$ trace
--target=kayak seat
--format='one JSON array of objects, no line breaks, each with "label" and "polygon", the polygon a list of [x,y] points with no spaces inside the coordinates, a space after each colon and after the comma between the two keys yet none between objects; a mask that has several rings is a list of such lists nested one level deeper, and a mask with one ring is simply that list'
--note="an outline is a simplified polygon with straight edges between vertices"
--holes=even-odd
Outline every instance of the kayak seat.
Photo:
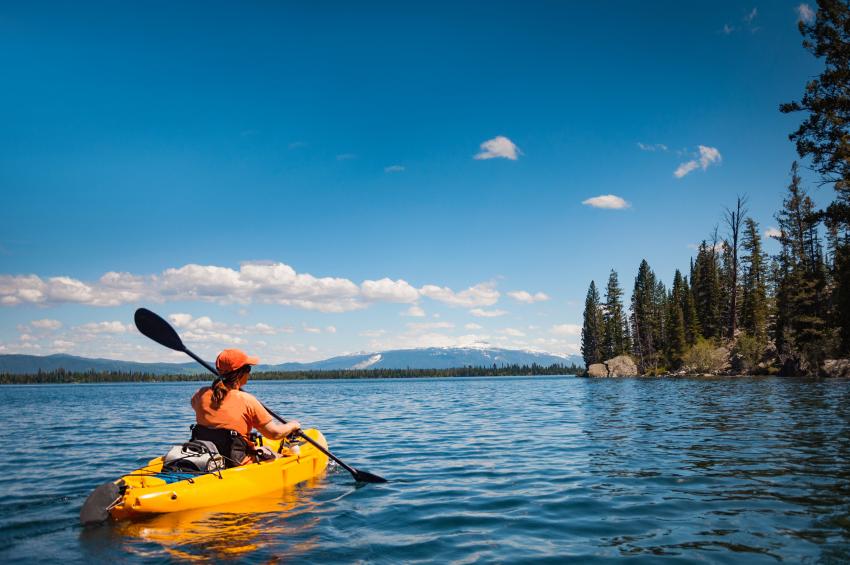
[{"label": "kayak seat", "polygon": [[212,442],[225,459],[225,466],[228,468],[240,466],[246,455],[250,455],[255,452],[254,445],[243,438],[237,431],[221,428],[211,428],[198,424],[194,424],[190,427],[192,440],[200,440]]}]

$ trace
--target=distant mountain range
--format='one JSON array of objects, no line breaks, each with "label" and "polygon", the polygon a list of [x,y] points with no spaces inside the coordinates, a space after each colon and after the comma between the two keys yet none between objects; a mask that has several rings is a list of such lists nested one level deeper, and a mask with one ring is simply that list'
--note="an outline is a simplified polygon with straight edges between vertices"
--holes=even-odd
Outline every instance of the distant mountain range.
[{"label": "distant mountain range", "polygon": [[[334,357],[325,360],[308,363],[286,363],[275,365],[260,365],[255,368],[259,371],[294,371],[360,369],[442,369],[468,366],[521,365],[582,364],[581,356],[564,356],[528,351],[491,348],[424,348],[420,349],[392,350],[376,353],[364,353]],[[141,363],[97,358],[93,359],[63,354],[44,356],[20,355],[0,355],[0,373],[17,374],[33,374],[40,370],[46,372],[62,369],[71,372],[131,372],[153,374],[202,374],[207,372],[195,362],[179,363]]]}]

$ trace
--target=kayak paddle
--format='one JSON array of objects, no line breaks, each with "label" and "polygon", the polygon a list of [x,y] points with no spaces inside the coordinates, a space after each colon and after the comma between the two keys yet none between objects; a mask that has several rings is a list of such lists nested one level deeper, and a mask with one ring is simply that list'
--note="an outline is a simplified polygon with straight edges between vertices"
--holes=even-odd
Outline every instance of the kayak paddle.
[{"label": "kayak paddle", "polygon": [[[214,375],[219,376],[217,370],[186,347],[177,333],[169,323],[157,314],[144,308],[140,308],[135,311],[134,319],[136,327],[145,336],[168,348],[185,353],[202,365]],[[371,473],[355,469],[345,463],[300,430],[295,433],[301,438],[310,443],[349,472],[357,482],[372,483],[387,483],[386,479]],[[266,407],[267,411],[275,418],[283,423],[287,422]]]}]

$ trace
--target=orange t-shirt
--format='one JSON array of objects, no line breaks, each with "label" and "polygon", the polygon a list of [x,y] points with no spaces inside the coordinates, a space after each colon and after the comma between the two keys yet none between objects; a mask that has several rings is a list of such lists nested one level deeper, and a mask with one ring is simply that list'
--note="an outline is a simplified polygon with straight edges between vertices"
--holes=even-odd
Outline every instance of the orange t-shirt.
[{"label": "orange t-shirt", "polygon": [[191,404],[195,411],[197,423],[205,427],[231,429],[236,431],[247,438],[253,428],[260,428],[272,420],[272,416],[252,394],[238,390],[229,390],[217,409],[212,407],[212,388],[208,386],[199,389],[192,397]]}]

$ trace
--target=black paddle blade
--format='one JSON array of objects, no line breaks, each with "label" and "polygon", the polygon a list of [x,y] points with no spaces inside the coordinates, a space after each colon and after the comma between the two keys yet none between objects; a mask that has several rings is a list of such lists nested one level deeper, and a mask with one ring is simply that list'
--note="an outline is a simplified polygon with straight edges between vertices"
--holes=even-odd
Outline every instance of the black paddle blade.
[{"label": "black paddle blade", "polygon": [[109,510],[122,496],[120,487],[115,482],[109,482],[98,486],[88,497],[80,511],[80,521],[82,525],[89,525],[105,522],[109,517]]},{"label": "black paddle blade", "polygon": [[140,308],[136,310],[134,317],[135,324],[139,331],[147,337],[168,348],[185,353],[186,349],[180,337],[169,323],[158,315],[151,311],[144,308]]},{"label": "black paddle blade", "polygon": [[365,471],[359,470],[354,470],[357,472],[353,476],[357,482],[370,483],[388,483],[387,479],[381,477],[371,473]]}]

